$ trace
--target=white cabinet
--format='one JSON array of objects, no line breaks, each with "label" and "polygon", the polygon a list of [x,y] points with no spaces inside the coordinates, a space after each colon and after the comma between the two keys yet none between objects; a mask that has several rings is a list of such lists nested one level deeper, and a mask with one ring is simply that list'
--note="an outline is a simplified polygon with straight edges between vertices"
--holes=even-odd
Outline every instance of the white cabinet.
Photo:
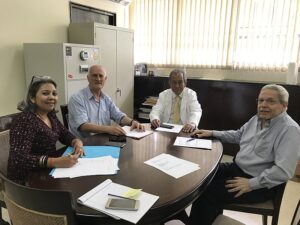
[{"label": "white cabinet", "polygon": [[133,30],[96,23],[73,23],[69,25],[69,42],[74,43],[91,44],[100,46],[101,54],[101,64],[106,70],[108,78],[103,91],[108,94],[121,110],[129,116],[133,118],[133,96],[134,80],[133,43],[134,35]]},{"label": "white cabinet", "polygon": [[[88,85],[87,76],[88,68],[92,65],[100,63],[100,50],[98,46],[66,43],[24,43],[24,58],[27,87],[30,83],[33,75],[51,76],[57,84],[57,89],[59,97],[57,108],[60,112],[59,105],[67,103],[71,95],[77,92]],[[85,55],[84,59],[82,55]]]}]

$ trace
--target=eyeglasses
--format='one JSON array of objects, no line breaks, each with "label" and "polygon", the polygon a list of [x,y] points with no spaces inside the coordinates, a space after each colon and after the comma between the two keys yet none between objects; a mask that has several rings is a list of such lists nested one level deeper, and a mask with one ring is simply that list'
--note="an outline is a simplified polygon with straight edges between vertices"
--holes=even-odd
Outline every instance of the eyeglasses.
[{"label": "eyeglasses", "polygon": [[258,104],[262,104],[264,102],[269,105],[274,105],[278,103],[280,103],[280,101],[272,99],[258,99],[256,100]]},{"label": "eyeglasses", "polygon": [[36,82],[43,80],[51,80],[51,77],[49,76],[32,76],[32,78],[30,84],[30,85]]},{"label": "eyeglasses", "polygon": [[185,82],[182,80],[177,80],[179,81],[173,80],[171,80],[171,85],[181,85]]}]

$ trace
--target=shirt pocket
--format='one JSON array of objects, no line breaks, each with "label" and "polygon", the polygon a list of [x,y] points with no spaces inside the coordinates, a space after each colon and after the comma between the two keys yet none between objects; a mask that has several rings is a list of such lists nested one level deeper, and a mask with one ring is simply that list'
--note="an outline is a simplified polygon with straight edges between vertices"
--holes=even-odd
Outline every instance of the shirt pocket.
[{"label": "shirt pocket", "polygon": [[266,139],[259,139],[256,143],[254,148],[254,152],[259,156],[262,158],[270,158],[272,157],[271,152],[272,154],[273,144],[274,144],[272,140]]}]

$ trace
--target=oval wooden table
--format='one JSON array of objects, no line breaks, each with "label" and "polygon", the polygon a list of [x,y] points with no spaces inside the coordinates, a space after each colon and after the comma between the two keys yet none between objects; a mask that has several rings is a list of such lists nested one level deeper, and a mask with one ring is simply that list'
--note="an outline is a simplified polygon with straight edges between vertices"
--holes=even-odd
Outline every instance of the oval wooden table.
[{"label": "oval wooden table", "polygon": [[[173,146],[176,136],[187,136],[183,133],[178,134],[165,132],[154,131],[153,134],[147,136],[139,140],[127,138],[126,146],[120,150],[119,165],[120,169],[116,175],[106,176],[88,176],[69,179],[70,178],[55,179],[49,176],[49,170],[37,171],[30,174],[28,180],[29,186],[44,189],[52,189],[67,190],[71,191],[75,204],[76,213],[81,223],[92,224],[109,224],[131,224],[125,221],[112,219],[95,210],[76,203],[77,198],[81,196],[105,180],[110,179],[114,182],[134,188],[140,188],[144,191],[159,196],[159,199],[137,224],[157,224],[173,216],[191,204],[194,200],[200,196],[203,191],[211,181],[215,173],[222,156],[223,151],[222,144],[217,140],[213,140],[212,150],[208,150]],[[145,161],[163,153],[165,153],[199,164],[200,169],[178,179],[172,177],[159,170],[144,163]],[[108,141],[109,135],[100,134],[83,139],[84,145],[96,146],[97,145],[103,145]]]}]

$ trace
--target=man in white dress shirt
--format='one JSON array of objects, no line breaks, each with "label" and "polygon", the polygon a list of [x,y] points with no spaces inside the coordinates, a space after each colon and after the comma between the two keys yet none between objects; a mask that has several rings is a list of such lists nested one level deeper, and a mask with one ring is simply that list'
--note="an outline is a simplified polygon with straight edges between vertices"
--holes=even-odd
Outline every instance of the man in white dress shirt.
[{"label": "man in white dress shirt", "polygon": [[150,116],[151,125],[155,128],[159,127],[163,123],[181,124],[184,125],[182,131],[189,133],[195,130],[199,123],[202,113],[201,107],[198,101],[196,92],[186,87],[187,80],[185,72],[181,70],[173,70],[170,74],[169,78],[169,82],[170,88],[164,91],[159,94],[159,98],[155,106],[153,106]]}]

